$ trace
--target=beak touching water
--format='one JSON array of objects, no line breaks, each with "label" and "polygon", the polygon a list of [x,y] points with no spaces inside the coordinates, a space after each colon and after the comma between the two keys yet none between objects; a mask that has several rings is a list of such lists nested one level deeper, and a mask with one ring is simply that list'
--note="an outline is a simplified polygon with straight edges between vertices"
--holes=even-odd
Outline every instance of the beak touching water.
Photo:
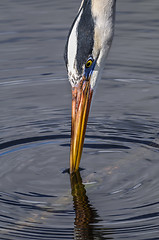
[{"label": "beak touching water", "polygon": [[90,108],[93,91],[91,88],[90,83],[90,79],[91,77],[86,78],[83,76],[82,80],[75,86],[72,89],[72,115],[71,136],[70,157],[70,173],[76,172],[78,170],[82,153],[87,123]]}]

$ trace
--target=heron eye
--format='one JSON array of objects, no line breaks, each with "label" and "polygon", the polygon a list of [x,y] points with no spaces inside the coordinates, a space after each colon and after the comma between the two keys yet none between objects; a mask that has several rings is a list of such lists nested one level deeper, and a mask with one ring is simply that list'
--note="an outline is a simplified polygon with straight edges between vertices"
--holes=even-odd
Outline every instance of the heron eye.
[{"label": "heron eye", "polygon": [[88,68],[92,65],[93,61],[90,59],[86,62],[85,67]]}]

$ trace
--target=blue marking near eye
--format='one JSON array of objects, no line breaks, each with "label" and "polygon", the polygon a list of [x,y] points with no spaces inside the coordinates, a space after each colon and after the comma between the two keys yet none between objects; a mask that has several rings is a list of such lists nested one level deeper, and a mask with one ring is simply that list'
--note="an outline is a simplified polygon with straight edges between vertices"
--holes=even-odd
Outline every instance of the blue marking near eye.
[{"label": "blue marking near eye", "polygon": [[95,67],[96,62],[97,61],[92,59],[92,58],[87,59],[89,60],[89,59],[93,61],[90,67],[86,68],[85,66],[84,73],[84,77],[87,79],[91,76]]}]

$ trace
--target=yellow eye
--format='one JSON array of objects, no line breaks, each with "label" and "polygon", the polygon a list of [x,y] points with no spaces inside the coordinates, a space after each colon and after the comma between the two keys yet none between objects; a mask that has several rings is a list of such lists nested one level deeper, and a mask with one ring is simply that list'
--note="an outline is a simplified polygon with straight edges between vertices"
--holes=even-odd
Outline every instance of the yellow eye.
[{"label": "yellow eye", "polygon": [[92,65],[93,61],[92,60],[88,60],[86,64],[85,65],[86,68],[88,68]]}]

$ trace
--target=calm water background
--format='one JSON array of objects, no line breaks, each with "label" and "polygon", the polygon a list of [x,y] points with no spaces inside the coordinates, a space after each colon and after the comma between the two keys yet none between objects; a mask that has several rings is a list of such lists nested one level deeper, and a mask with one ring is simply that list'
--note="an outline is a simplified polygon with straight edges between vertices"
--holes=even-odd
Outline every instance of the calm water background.
[{"label": "calm water background", "polygon": [[[159,0],[117,0],[116,29],[113,45],[106,64],[102,79],[98,85],[89,120],[81,165],[85,170],[81,172],[82,180],[78,181],[83,196],[82,204],[79,200],[81,194],[75,192],[74,181],[70,183],[69,175],[61,172],[69,166],[69,155],[71,103],[71,90],[68,82],[63,59],[63,51],[68,31],[80,5],[80,1],[68,0],[31,0],[27,1],[15,0],[1,0],[0,5],[1,12],[0,17],[0,166],[0,240],[44,239],[115,239],[152,240],[159,239],[159,122],[159,16]],[[78,214],[83,206],[90,217],[86,217],[87,221],[78,226]],[[86,231],[82,236],[83,227]]]}]

